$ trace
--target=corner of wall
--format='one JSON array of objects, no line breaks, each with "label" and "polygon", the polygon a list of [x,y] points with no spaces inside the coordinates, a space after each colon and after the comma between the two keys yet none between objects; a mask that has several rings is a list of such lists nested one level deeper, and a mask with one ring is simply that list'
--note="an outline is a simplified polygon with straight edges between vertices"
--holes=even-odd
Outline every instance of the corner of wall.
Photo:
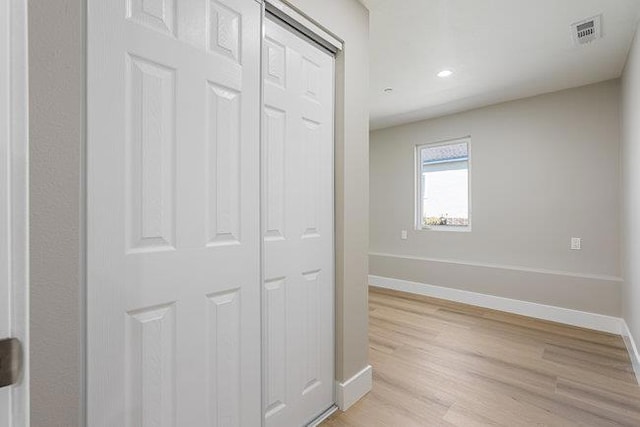
[{"label": "corner of wall", "polygon": [[30,140],[30,169],[29,173],[30,209],[30,258],[31,408],[31,427],[63,426],[74,427],[84,425],[83,318],[84,303],[83,256],[84,181],[83,176],[85,129],[85,63],[86,55],[85,46],[86,0],[60,0],[55,2],[43,1],[28,1]]},{"label": "corner of wall", "polygon": [[634,339],[626,323],[623,318],[622,323],[622,329],[621,334],[625,344],[625,346],[630,357],[633,370],[636,378],[636,382],[640,385],[640,354],[637,347]]},{"label": "corner of wall", "polygon": [[640,25],[630,46],[626,63],[622,74],[621,101],[621,155],[620,159],[622,192],[621,199],[621,222],[623,231],[621,245],[623,282],[622,291],[622,314],[627,326],[628,337],[637,341],[640,337],[640,316],[637,312],[640,305],[640,267],[637,262],[640,257],[640,248],[636,243],[640,237],[640,228],[637,223],[636,219],[640,213],[640,172],[637,167],[640,161],[640,126],[637,117],[640,112]]}]

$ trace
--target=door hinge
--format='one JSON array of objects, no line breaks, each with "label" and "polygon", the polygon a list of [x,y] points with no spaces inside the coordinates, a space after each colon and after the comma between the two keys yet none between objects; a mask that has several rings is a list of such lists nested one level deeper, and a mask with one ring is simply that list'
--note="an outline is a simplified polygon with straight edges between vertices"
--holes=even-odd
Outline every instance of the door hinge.
[{"label": "door hinge", "polygon": [[13,385],[17,383],[21,375],[23,354],[22,353],[22,347],[20,341],[16,338],[10,338],[6,339],[0,340],[0,387],[4,387]]}]

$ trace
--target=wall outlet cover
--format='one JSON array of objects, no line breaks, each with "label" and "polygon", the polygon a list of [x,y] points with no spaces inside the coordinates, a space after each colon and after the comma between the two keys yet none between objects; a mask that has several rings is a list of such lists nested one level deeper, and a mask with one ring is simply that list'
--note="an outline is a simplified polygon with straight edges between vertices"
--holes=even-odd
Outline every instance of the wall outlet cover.
[{"label": "wall outlet cover", "polygon": [[571,239],[571,250],[581,250],[581,238],[573,237]]}]

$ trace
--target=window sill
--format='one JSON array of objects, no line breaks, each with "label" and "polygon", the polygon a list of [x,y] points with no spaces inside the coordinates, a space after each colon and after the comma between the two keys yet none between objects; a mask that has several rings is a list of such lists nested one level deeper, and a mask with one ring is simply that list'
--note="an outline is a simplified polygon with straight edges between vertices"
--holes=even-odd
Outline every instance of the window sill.
[{"label": "window sill", "polygon": [[417,231],[427,231],[425,232],[434,231],[454,232],[458,233],[471,232],[471,225],[467,226],[444,226],[428,226],[416,228]]}]

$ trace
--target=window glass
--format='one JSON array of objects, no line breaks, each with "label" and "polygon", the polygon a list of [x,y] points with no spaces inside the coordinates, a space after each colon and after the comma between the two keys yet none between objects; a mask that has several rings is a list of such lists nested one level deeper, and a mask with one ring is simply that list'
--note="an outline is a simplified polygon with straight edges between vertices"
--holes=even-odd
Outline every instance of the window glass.
[{"label": "window glass", "polygon": [[460,140],[449,143],[418,146],[418,157],[419,161],[418,174],[419,191],[418,210],[418,228],[464,228],[470,226],[469,203],[469,140]]}]

